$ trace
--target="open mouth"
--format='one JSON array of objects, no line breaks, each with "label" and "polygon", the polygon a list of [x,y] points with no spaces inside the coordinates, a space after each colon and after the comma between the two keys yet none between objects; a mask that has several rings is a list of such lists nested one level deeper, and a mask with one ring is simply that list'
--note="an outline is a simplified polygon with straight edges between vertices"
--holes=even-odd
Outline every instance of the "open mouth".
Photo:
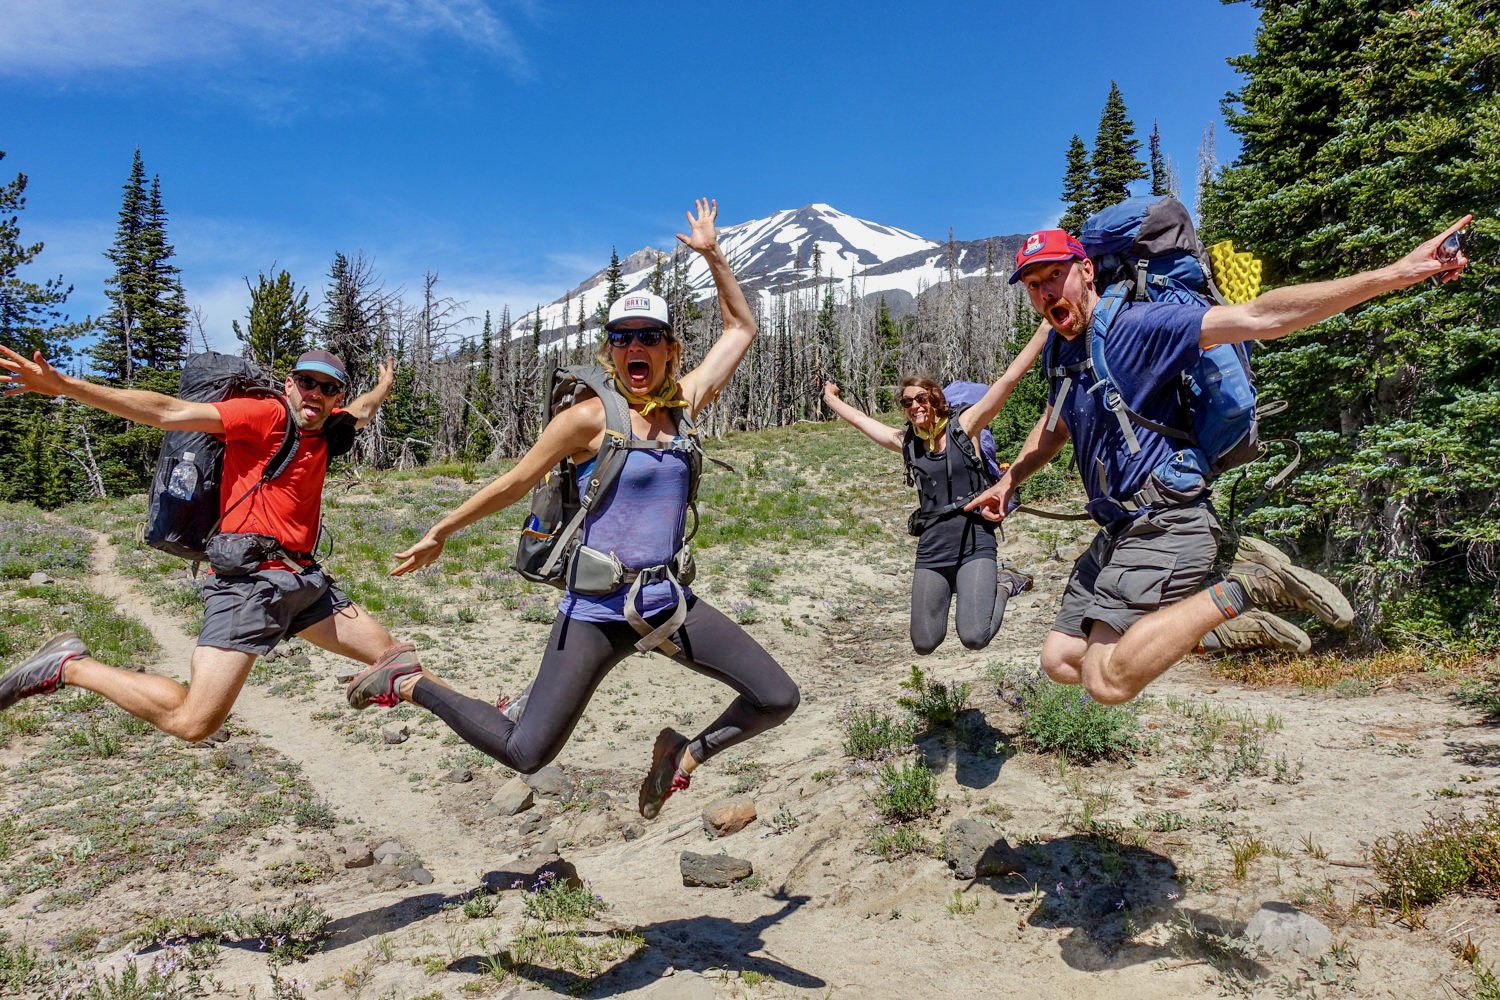
[{"label": "open mouth", "polygon": [[1057,329],[1062,330],[1068,329],[1073,318],[1073,310],[1065,303],[1059,303],[1048,309],[1048,316],[1052,326]]},{"label": "open mouth", "polygon": [[632,382],[646,382],[650,376],[650,365],[648,361],[636,359],[627,362],[626,370],[627,378]]}]

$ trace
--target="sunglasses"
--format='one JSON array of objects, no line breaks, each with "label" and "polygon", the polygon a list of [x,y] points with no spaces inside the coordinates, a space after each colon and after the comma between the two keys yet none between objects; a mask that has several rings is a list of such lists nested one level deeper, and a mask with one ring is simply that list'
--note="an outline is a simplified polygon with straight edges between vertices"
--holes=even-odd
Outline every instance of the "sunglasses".
[{"label": "sunglasses", "polygon": [[925,407],[930,407],[932,399],[929,394],[924,392],[908,397],[903,395],[899,401],[902,409],[909,409],[916,405],[921,405]]},{"label": "sunglasses", "polygon": [[636,340],[644,347],[650,348],[659,345],[666,335],[666,330],[659,328],[647,329],[624,329],[609,331],[606,336],[610,347],[622,349],[629,347],[632,340]]},{"label": "sunglasses", "polygon": [[294,373],[291,378],[299,390],[305,393],[316,391],[324,397],[331,397],[337,395],[343,391],[343,384],[333,381],[324,381],[299,373]]}]

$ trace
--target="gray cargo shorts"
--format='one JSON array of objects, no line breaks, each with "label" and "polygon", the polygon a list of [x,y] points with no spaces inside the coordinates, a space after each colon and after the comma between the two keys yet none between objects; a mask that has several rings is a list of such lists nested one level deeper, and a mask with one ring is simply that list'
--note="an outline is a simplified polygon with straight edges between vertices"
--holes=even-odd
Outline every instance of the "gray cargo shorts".
[{"label": "gray cargo shorts", "polygon": [[1100,531],[1087,551],[1076,561],[1064,593],[1062,607],[1052,626],[1053,630],[1085,639],[1096,620],[1123,634],[1135,621],[1158,609],[1178,602],[1201,590],[1214,567],[1221,528],[1212,507],[1205,503],[1148,512],[1132,520],[1117,535],[1107,528]]},{"label": "gray cargo shorts", "polygon": [[287,636],[296,634],[350,605],[351,601],[337,586],[332,577],[315,565],[300,573],[278,569],[259,570],[242,576],[208,575],[200,586],[200,595],[206,604],[204,621],[197,645],[264,655]]}]

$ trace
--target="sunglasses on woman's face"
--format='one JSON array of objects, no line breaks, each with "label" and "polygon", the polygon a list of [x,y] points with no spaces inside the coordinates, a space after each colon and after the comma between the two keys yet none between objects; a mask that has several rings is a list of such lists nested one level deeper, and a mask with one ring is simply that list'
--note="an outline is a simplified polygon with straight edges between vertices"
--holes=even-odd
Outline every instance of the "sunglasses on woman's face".
[{"label": "sunglasses on woman's face", "polygon": [[903,409],[909,409],[916,405],[920,405],[926,407],[930,407],[931,403],[931,396],[926,393],[919,393],[912,396],[902,396],[900,399],[900,404]]},{"label": "sunglasses on woman's face", "polygon": [[648,329],[624,329],[609,331],[606,336],[611,347],[621,349],[628,348],[633,340],[638,340],[641,345],[648,348],[658,346],[667,333],[661,328],[650,328]]},{"label": "sunglasses on woman's face", "polygon": [[315,391],[325,397],[331,397],[343,392],[343,385],[334,381],[324,381],[299,373],[293,373],[292,380],[302,393],[309,393]]}]

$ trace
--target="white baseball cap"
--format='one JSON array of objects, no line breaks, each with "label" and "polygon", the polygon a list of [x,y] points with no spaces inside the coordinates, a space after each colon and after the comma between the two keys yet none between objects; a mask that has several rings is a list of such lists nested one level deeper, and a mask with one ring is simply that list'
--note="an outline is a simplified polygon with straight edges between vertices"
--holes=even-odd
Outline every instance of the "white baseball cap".
[{"label": "white baseball cap", "polygon": [[648,292],[640,291],[626,294],[615,301],[610,308],[608,318],[604,328],[608,331],[615,328],[617,324],[629,320],[649,320],[670,331],[672,327],[669,316],[666,300],[662,297]]}]

